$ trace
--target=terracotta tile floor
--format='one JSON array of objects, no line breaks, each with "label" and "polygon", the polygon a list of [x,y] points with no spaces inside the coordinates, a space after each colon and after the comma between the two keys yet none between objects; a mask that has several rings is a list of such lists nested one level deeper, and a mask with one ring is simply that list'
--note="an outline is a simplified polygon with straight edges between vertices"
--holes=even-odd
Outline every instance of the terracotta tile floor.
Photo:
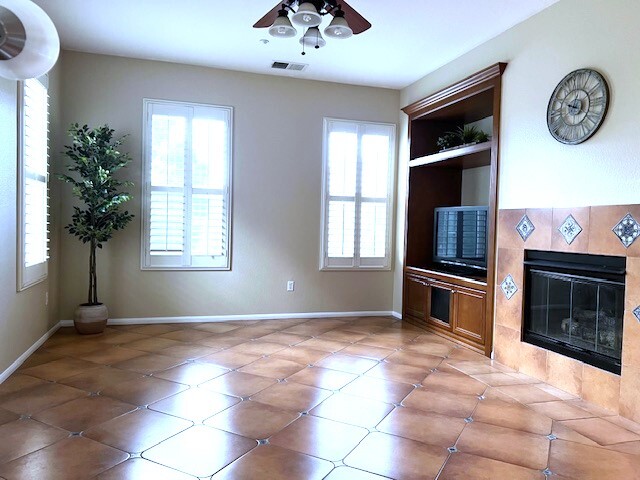
[{"label": "terracotta tile floor", "polygon": [[640,426],[431,334],[387,317],[309,320],[281,320],[203,324],[112,326],[98,336],[79,336],[70,328],[61,329],[0,386],[0,479],[249,479],[295,480],[454,479],[623,480],[640,478]]}]

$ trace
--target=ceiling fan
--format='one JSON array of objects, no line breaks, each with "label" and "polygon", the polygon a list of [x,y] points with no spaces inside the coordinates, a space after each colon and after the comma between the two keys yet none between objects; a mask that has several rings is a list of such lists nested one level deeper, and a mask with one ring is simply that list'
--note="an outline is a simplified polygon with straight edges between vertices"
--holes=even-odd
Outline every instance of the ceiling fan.
[{"label": "ceiling fan", "polygon": [[[324,16],[329,14],[333,16],[331,23],[324,29],[324,34],[330,38],[345,39],[355,34],[359,34],[371,28],[371,23],[343,0],[285,0],[278,4],[253,25],[254,28],[269,28],[269,34],[275,37],[286,38],[295,36],[297,31],[290,21],[299,26],[307,29],[300,41],[303,46],[319,48],[326,44],[318,28]],[[288,13],[292,13],[291,20]]]}]

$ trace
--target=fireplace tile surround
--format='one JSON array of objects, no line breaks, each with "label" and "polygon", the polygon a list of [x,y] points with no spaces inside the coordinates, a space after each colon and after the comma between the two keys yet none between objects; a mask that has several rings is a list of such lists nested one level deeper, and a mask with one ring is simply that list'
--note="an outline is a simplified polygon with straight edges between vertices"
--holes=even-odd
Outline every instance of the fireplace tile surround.
[{"label": "fireplace tile surround", "polygon": [[[640,421],[640,403],[638,396],[640,389],[640,322],[633,313],[640,304],[640,238],[626,247],[613,229],[628,214],[640,222],[640,205],[616,205],[569,208],[499,209],[497,238],[498,246],[497,273],[497,284],[501,284],[510,274],[518,290],[508,299],[502,289],[496,289],[495,306],[494,355],[499,362],[635,421]],[[627,264],[622,354],[622,372],[619,376],[536,346],[521,342],[524,307],[524,262],[525,250],[534,250],[626,256]],[[570,243],[564,238],[559,228],[570,215],[583,229]],[[525,216],[533,227],[526,237],[517,228]]]}]

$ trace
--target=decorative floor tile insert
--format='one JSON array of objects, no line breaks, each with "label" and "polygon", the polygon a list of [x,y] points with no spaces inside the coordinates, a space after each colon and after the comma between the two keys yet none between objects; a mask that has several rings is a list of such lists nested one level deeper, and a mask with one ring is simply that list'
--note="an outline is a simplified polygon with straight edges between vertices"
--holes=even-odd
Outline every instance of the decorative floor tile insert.
[{"label": "decorative floor tile insert", "polygon": [[501,288],[506,298],[509,300],[514,296],[518,289],[513,278],[511,274],[508,274],[501,284]]},{"label": "decorative floor tile insert", "polygon": [[534,225],[526,214],[525,214],[515,228],[523,240],[525,242],[532,233],[535,229]]},{"label": "decorative floor tile insert", "polygon": [[640,323],[640,305],[633,310],[634,317],[635,316],[638,320]]},{"label": "decorative floor tile insert", "polygon": [[578,235],[582,232],[582,228],[575,219],[572,215],[569,215],[562,224],[558,228],[558,230],[561,234],[569,246],[573,242]]},{"label": "decorative floor tile insert", "polygon": [[640,235],[640,225],[629,212],[628,212],[612,230],[626,248],[629,248]]}]

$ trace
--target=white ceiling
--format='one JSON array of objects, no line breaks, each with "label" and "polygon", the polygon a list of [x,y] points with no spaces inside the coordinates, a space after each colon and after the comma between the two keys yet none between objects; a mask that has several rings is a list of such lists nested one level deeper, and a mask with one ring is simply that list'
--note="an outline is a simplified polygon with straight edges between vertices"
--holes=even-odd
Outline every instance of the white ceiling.
[{"label": "white ceiling", "polygon": [[[233,70],[400,89],[554,3],[559,0],[413,0],[409,1],[367,0],[348,0],[349,4],[373,24],[370,30],[346,40],[327,39],[327,45],[323,49],[309,51],[302,57],[298,38],[280,39],[270,37],[266,29],[255,29],[251,26],[276,4],[272,0],[85,0],[33,0],[49,14],[59,31],[62,49],[207,66]],[[310,66],[303,72],[277,71],[270,68],[273,61],[305,63]],[[321,28],[330,22],[325,18]]]}]

